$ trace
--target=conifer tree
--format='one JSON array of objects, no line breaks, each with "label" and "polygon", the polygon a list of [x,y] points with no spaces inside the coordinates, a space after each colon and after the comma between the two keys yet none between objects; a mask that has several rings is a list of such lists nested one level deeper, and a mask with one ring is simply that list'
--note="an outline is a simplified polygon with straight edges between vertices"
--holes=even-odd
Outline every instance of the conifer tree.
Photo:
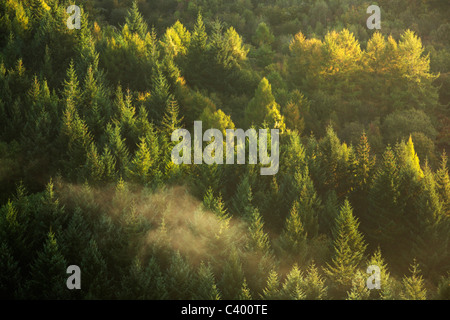
[{"label": "conifer tree", "polygon": [[332,279],[334,283],[345,288],[351,286],[353,278],[364,257],[367,245],[365,243],[363,236],[358,230],[359,224],[358,219],[354,217],[352,208],[348,200],[345,200],[344,204],[341,208],[339,216],[336,219],[336,223],[334,235],[334,255],[331,264],[327,263],[327,267],[325,269],[326,274]]},{"label": "conifer tree", "polygon": [[[284,121],[281,115],[279,115],[280,106],[276,103],[275,98],[272,93],[272,89],[271,85],[267,79],[263,78],[260,83],[254,94],[254,98],[250,101],[245,110],[245,122],[248,127],[252,125],[261,126],[264,121],[269,121],[268,125],[272,128],[284,128]],[[281,122],[276,124],[276,121]]]},{"label": "conifer tree", "polygon": [[107,264],[99,248],[95,239],[91,239],[83,252],[80,268],[82,271],[82,281],[81,285],[86,299],[104,299],[113,297],[113,292],[110,291],[110,283],[111,279],[108,270]]},{"label": "conifer tree", "polygon": [[255,208],[251,217],[250,222],[249,228],[248,230],[250,234],[250,248],[254,249],[259,250],[263,253],[269,253],[270,248],[270,244],[268,236],[264,231],[264,223],[258,209]]},{"label": "conifer tree", "polygon": [[241,300],[252,300],[252,296],[249,288],[248,287],[246,279],[244,277],[244,279],[240,292],[238,299]]},{"label": "conifer tree", "polygon": [[374,178],[373,183],[369,192],[369,212],[367,216],[367,221],[364,228],[370,238],[376,239],[385,252],[390,256],[395,235],[396,230],[404,228],[400,220],[403,209],[399,203],[400,191],[400,180],[398,164],[395,153],[388,146],[383,155],[383,160]]},{"label": "conifer tree", "polygon": [[108,146],[105,146],[103,152],[101,156],[101,160],[103,167],[103,176],[104,180],[110,182],[114,180],[116,176],[116,163],[114,158]]},{"label": "conifer tree", "polygon": [[363,132],[356,150],[353,162],[351,165],[352,176],[354,181],[352,181],[353,187],[353,191],[351,199],[354,206],[361,214],[364,218],[367,214],[365,208],[367,207],[365,204],[369,187],[371,185],[372,173],[375,163],[375,159],[370,153],[370,145],[366,136],[365,132]]},{"label": "conifer tree", "polygon": [[262,299],[267,300],[275,300],[280,299],[280,284],[277,271],[273,269],[274,270],[271,270],[267,279],[266,285],[262,292],[262,294],[260,295]]},{"label": "conifer tree", "polygon": [[299,211],[299,205],[297,201],[294,201],[290,213],[285,222],[285,227],[281,236],[280,237],[281,246],[290,252],[298,254],[305,249],[306,235]]},{"label": "conifer tree", "polygon": [[30,292],[33,298],[42,299],[64,299],[68,297],[66,282],[66,272],[67,264],[58,247],[54,233],[50,231],[44,244],[43,248],[37,255],[31,266],[31,271],[32,277],[30,281]]},{"label": "conifer tree", "polygon": [[90,148],[87,153],[86,166],[86,174],[85,172],[86,177],[89,177],[91,181],[95,183],[99,182],[102,178],[104,173],[104,169],[103,164],[101,160],[101,158],[97,151],[97,149],[95,143],[90,144]]},{"label": "conifer tree", "polygon": [[443,209],[446,214],[450,214],[450,181],[447,164],[448,159],[445,150],[441,156],[440,166],[435,174],[436,188],[440,198],[443,205]]},{"label": "conifer tree", "polygon": [[93,138],[84,120],[80,118],[78,113],[71,98],[67,99],[67,105],[63,117],[63,123],[61,133],[61,138],[67,145],[67,161],[66,168],[68,171],[70,176],[75,177],[79,172],[82,166],[86,164],[87,156],[91,149],[91,145],[93,141]]},{"label": "conifer tree", "polygon": [[123,278],[121,282],[121,286],[122,290],[118,295],[120,299],[133,299],[137,300],[141,299],[145,299],[148,293],[149,288],[151,279],[145,276],[143,267],[141,262],[139,258],[135,258],[132,263],[129,269],[127,274]]},{"label": "conifer tree", "polygon": [[173,132],[178,129],[182,127],[182,124],[181,126],[183,119],[184,118],[179,116],[180,113],[178,104],[177,104],[176,100],[172,99],[169,104],[168,104],[163,117],[161,124],[163,131],[167,136],[168,137],[170,137]]},{"label": "conifer tree", "polygon": [[317,194],[315,189],[314,184],[309,174],[309,170],[307,166],[303,170],[299,170],[296,172],[294,177],[295,181],[295,190],[298,190],[298,196],[297,198],[300,216],[300,218],[304,227],[305,233],[309,239],[311,239],[317,236],[319,231],[318,214],[321,208],[321,203],[320,199]]},{"label": "conifer tree", "polygon": [[170,266],[168,270],[167,269],[166,279],[168,294],[168,298],[173,300],[180,299],[184,300],[189,299],[192,295],[194,289],[192,280],[193,276],[191,267],[185,259],[181,255],[179,251],[176,251],[172,256]]},{"label": "conifer tree", "polygon": [[402,282],[403,286],[403,289],[401,293],[401,298],[404,300],[426,300],[427,295],[427,291],[424,285],[424,280],[421,274],[421,272],[417,263],[415,259],[410,266],[411,277],[404,277]]},{"label": "conifer tree", "polygon": [[144,300],[153,299],[164,299],[167,295],[164,279],[163,278],[159,266],[153,256],[145,267],[144,263],[137,257],[136,257],[129,268],[128,273],[121,279],[121,288],[117,298],[122,299]]},{"label": "conifer tree", "polygon": [[74,105],[76,106],[79,100],[78,100],[80,96],[80,91],[79,84],[75,69],[74,63],[75,62],[71,61],[69,67],[66,72],[66,78],[64,81],[63,95],[64,99],[68,104],[70,100]]},{"label": "conifer tree", "polygon": [[103,85],[101,77],[96,76],[95,71],[92,65],[89,64],[83,85],[83,89],[80,100],[81,114],[85,117],[87,124],[92,130],[94,137],[98,137],[106,122],[105,118],[109,118],[109,108],[106,107],[109,102],[106,96],[106,89]]},{"label": "conifer tree", "polygon": [[121,129],[119,125],[112,126],[112,124],[108,124],[106,128],[106,133],[108,140],[107,145],[113,157],[116,164],[116,172],[121,176],[126,176],[126,169],[129,165],[130,157],[128,149],[125,142],[125,138],[122,138]]},{"label": "conifer tree", "polygon": [[365,275],[359,270],[357,270],[352,281],[352,285],[351,290],[346,294],[348,295],[347,300],[368,300],[370,295],[370,291],[367,287],[366,282],[366,275]]},{"label": "conifer tree", "polygon": [[302,288],[305,294],[305,300],[322,300],[326,299],[328,287],[325,284],[325,279],[320,275],[317,267],[313,261],[306,271],[306,275],[303,280],[302,284]]},{"label": "conifer tree", "polygon": [[392,290],[392,283],[390,278],[390,274],[386,263],[382,256],[380,247],[378,247],[368,261],[366,266],[376,266],[380,268],[380,275],[379,273],[380,281],[380,289],[375,288],[375,289],[370,290],[370,297],[376,299],[383,299],[388,298],[389,294]]},{"label": "conifer tree", "polygon": [[250,220],[252,215],[254,211],[254,207],[252,204],[253,198],[251,186],[249,180],[249,178],[246,174],[237,187],[235,194],[231,201],[231,207],[234,213],[248,221]]},{"label": "conifer tree", "polygon": [[148,31],[148,27],[144,19],[139,11],[138,4],[136,0],[132,1],[132,6],[128,11],[126,18],[125,16],[125,21],[131,33],[137,33],[143,40]]},{"label": "conifer tree", "polygon": [[145,183],[149,182],[151,175],[151,169],[153,165],[154,160],[151,155],[145,138],[141,138],[140,143],[133,159],[130,164],[130,166],[127,170],[128,174],[132,179],[140,182]]},{"label": "conifer tree", "polygon": [[219,235],[223,233],[227,229],[228,229],[231,218],[226,208],[221,195],[214,197],[213,190],[211,187],[209,187],[203,199],[203,204],[205,208],[212,211],[217,217],[220,223]]},{"label": "conifer tree", "polygon": [[152,94],[150,100],[150,105],[151,109],[149,111],[151,118],[155,121],[162,121],[159,119],[163,119],[165,111],[172,107],[172,111],[176,111],[175,106],[171,106],[171,104],[175,99],[170,91],[170,87],[165,76],[162,71],[162,69],[159,65],[155,74],[152,79]]},{"label": "conifer tree", "polygon": [[195,291],[195,299],[202,300],[220,300],[221,296],[218,288],[217,287],[215,278],[210,264],[206,264],[202,261],[198,269],[197,274],[197,287]]},{"label": "conifer tree", "polygon": [[77,207],[72,214],[68,223],[67,227],[61,237],[61,250],[69,265],[76,265],[80,263],[82,258],[82,255],[85,249],[89,244],[89,239],[91,236],[91,232],[88,225],[85,220],[81,208]]},{"label": "conifer tree", "polygon": [[305,300],[305,293],[303,290],[301,285],[303,281],[303,274],[295,263],[290,271],[287,275],[280,292],[282,299],[287,300]]},{"label": "conifer tree", "polygon": [[193,87],[197,86],[200,87],[206,81],[204,80],[209,78],[207,76],[208,64],[208,54],[207,50],[208,38],[202,15],[199,11],[197,19],[191,38],[184,65],[186,79]]},{"label": "conifer tree", "polygon": [[244,274],[239,256],[237,249],[233,247],[230,253],[229,258],[225,264],[222,274],[222,277],[220,281],[219,286],[223,295],[223,300],[233,300],[238,299],[241,292],[242,287],[241,287],[244,281]]}]

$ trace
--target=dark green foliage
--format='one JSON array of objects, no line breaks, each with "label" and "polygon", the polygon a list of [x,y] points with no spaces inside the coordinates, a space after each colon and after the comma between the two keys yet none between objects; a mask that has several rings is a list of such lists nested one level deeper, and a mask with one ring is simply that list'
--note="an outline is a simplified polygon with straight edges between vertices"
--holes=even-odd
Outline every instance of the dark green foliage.
[{"label": "dark green foliage", "polygon": [[31,272],[32,276],[29,283],[31,297],[37,299],[61,299],[68,298],[68,292],[65,285],[66,279],[66,268],[67,264],[65,259],[60,252],[54,233],[50,231],[41,251],[39,251],[31,266]]},{"label": "dark green foliage", "polygon": [[219,282],[219,288],[223,295],[222,297],[224,300],[228,300],[232,299],[236,300],[241,297],[244,280],[245,278],[244,273],[237,249],[232,248],[231,252],[227,261],[223,268],[222,278]]},{"label": "dark green foliage", "polygon": [[202,262],[199,267],[197,273],[197,282],[198,288],[196,289],[197,293],[195,294],[194,298],[200,300],[220,300],[221,296],[216,284],[215,276],[214,275],[210,264],[206,264]]},{"label": "dark green foliage", "polygon": [[20,268],[17,262],[11,254],[11,252],[6,243],[2,243],[0,247],[0,264],[2,272],[0,279],[0,297],[3,299],[9,299],[20,298],[22,282]]}]

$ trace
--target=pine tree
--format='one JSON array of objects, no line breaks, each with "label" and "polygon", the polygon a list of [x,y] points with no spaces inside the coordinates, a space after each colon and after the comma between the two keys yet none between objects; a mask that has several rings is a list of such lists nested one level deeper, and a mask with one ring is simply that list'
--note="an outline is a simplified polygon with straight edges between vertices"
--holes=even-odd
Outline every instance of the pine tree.
[{"label": "pine tree", "polygon": [[101,156],[101,160],[103,167],[103,179],[108,182],[111,182],[115,180],[117,174],[116,173],[116,163],[114,158],[108,146],[105,146],[103,152]]},{"label": "pine tree", "polygon": [[331,278],[338,287],[346,288],[351,286],[353,278],[364,257],[367,245],[365,243],[363,236],[358,230],[359,224],[358,219],[354,217],[352,209],[348,200],[345,200],[344,204],[341,208],[339,216],[336,219],[336,223],[334,235],[334,256],[331,265],[327,263],[327,267],[325,269],[326,274]]},{"label": "pine tree", "polygon": [[369,237],[374,239],[378,242],[385,253],[389,256],[394,255],[396,250],[392,246],[397,233],[401,233],[404,227],[401,221],[403,209],[399,203],[400,193],[400,181],[399,168],[395,153],[388,146],[383,155],[383,160],[374,178],[373,183],[369,192],[369,211],[367,217],[367,221],[364,228]]},{"label": "pine tree", "polygon": [[137,33],[143,40],[148,31],[148,27],[144,19],[140,13],[139,11],[138,4],[136,0],[132,1],[132,6],[128,11],[127,15],[125,18],[125,22],[129,29],[131,33]]},{"label": "pine tree", "polygon": [[450,181],[447,164],[448,159],[445,150],[441,156],[440,166],[435,175],[436,185],[437,191],[442,202],[445,214],[450,215]]},{"label": "pine tree", "polygon": [[222,201],[222,196],[214,197],[213,191],[212,187],[209,187],[203,199],[203,204],[205,208],[212,211],[217,217],[220,223],[220,228],[218,236],[228,229],[231,218],[225,207],[225,203]]},{"label": "pine tree", "polygon": [[410,267],[411,277],[404,277],[402,282],[403,284],[403,289],[400,297],[404,300],[426,300],[427,295],[427,291],[424,285],[424,280],[422,276],[420,271],[419,266],[415,260],[414,260]]},{"label": "pine tree", "polygon": [[82,272],[81,286],[84,293],[84,298],[89,299],[107,299],[113,297],[113,292],[111,292],[110,281],[111,281],[107,264],[102,254],[99,249],[95,239],[91,239],[83,252],[80,268]]},{"label": "pine tree", "polygon": [[348,295],[347,300],[368,300],[370,295],[370,291],[367,287],[366,282],[366,275],[365,275],[359,270],[358,269],[354,276],[351,289],[347,294]]},{"label": "pine tree", "polygon": [[225,264],[219,286],[223,295],[223,300],[234,300],[239,298],[240,293],[244,279],[244,274],[238,252],[236,248],[232,248],[230,254],[229,258]]},{"label": "pine tree", "polygon": [[152,94],[150,100],[150,110],[149,110],[151,118],[155,121],[162,121],[159,119],[163,119],[165,112],[170,108],[172,108],[174,112],[176,110],[170,105],[174,101],[174,97],[170,91],[170,87],[164,74],[160,65],[152,79]]},{"label": "pine tree", "polygon": [[423,261],[422,267],[426,274],[431,278],[436,278],[447,270],[449,266],[450,248],[450,236],[448,232],[450,225],[448,218],[444,213],[443,203],[441,202],[433,173],[427,162],[426,162],[423,169],[424,177],[420,182],[421,186],[421,190],[419,195],[414,200],[416,204],[415,207],[418,211],[416,216],[414,237],[412,237],[413,243],[411,254]]},{"label": "pine tree", "polygon": [[280,292],[282,299],[287,300],[305,300],[305,293],[302,289],[303,276],[302,273],[296,264],[294,264],[291,270],[287,275]]},{"label": "pine tree", "polygon": [[151,279],[145,275],[141,260],[139,258],[135,258],[132,263],[129,269],[127,274],[122,278],[121,282],[121,286],[122,290],[118,293],[119,298],[124,300],[131,299],[137,300],[146,299],[149,290],[150,284]]},{"label": "pine tree", "polygon": [[[245,122],[248,127],[252,125],[259,126],[265,121],[269,119],[271,112],[275,112],[280,110],[280,106],[276,103],[275,98],[272,93],[272,88],[269,82],[266,78],[263,78],[260,83],[254,94],[254,98],[250,101],[245,110]],[[275,123],[271,124],[271,128],[274,128]]]},{"label": "pine tree", "polygon": [[400,166],[404,168],[405,174],[410,174],[413,178],[418,179],[423,177],[423,172],[420,165],[420,161],[414,148],[414,144],[412,140],[412,136],[409,136],[408,142],[399,144],[397,147],[398,158]]},{"label": "pine tree", "polygon": [[235,195],[233,197],[231,201],[231,207],[234,213],[246,220],[250,221],[251,217],[253,214],[255,209],[252,204],[253,198],[252,191],[248,175],[245,175],[241,182],[239,184],[236,189]]},{"label": "pine tree", "polygon": [[259,250],[263,253],[269,253],[270,248],[270,244],[268,236],[264,231],[264,223],[258,209],[254,209],[253,213],[251,217],[249,228],[248,230],[250,234],[250,248],[255,250]]},{"label": "pine tree", "polygon": [[202,261],[198,269],[197,276],[197,287],[195,291],[195,299],[200,300],[220,300],[221,296],[218,288],[217,287],[215,278],[210,264],[206,264]]},{"label": "pine tree", "polygon": [[103,164],[101,160],[101,158],[97,151],[97,149],[95,143],[92,143],[88,152],[87,153],[86,166],[85,164],[86,170],[85,176],[91,180],[94,183],[101,181],[104,173],[104,169]]},{"label": "pine tree", "polygon": [[193,86],[201,87],[205,83],[207,83],[206,79],[208,79],[207,71],[209,67],[208,64],[209,61],[208,56],[208,37],[201,13],[199,11],[196,23],[190,41],[186,58],[183,64],[184,66],[185,72],[184,72],[187,82]]},{"label": "pine tree", "polygon": [[172,256],[170,266],[167,271],[166,278],[168,293],[168,299],[176,300],[179,299],[185,300],[191,298],[194,289],[192,280],[193,274],[191,267],[185,259],[181,255],[179,251],[176,251]]},{"label": "pine tree", "polygon": [[128,149],[125,142],[125,138],[122,138],[121,129],[119,125],[114,125],[108,124],[106,128],[106,133],[108,140],[107,145],[113,157],[116,164],[116,171],[118,175],[122,176],[126,176],[126,169],[129,165],[130,157]]},{"label": "pine tree", "polygon": [[31,273],[32,277],[30,281],[30,292],[33,298],[42,299],[63,299],[68,298],[68,294],[66,284],[66,272],[67,264],[58,247],[54,233],[50,231],[45,242],[43,249],[39,251],[31,266]]},{"label": "pine tree", "polygon": [[79,84],[76,73],[75,68],[73,61],[71,61],[66,73],[66,78],[64,81],[63,95],[64,99],[67,103],[72,102],[76,106],[78,103],[80,96],[80,91]]},{"label": "pine tree", "polygon": [[317,194],[315,189],[314,184],[309,174],[309,170],[307,166],[303,170],[299,170],[296,172],[294,177],[295,181],[295,189],[298,193],[297,199],[300,218],[304,227],[305,234],[309,239],[313,239],[318,235],[319,227],[318,218],[318,214],[321,208],[321,204],[320,199]]},{"label": "pine tree", "polygon": [[91,236],[91,232],[87,223],[85,219],[81,208],[77,207],[72,214],[69,221],[67,227],[61,237],[61,246],[62,252],[67,261],[68,265],[78,265],[81,261],[84,250],[89,244],[89,239]]},{"label": "pine tree", "polygon": [[241,289],[238,299],[241,300],[253,300],[252,297],[250,290],[248,287],[246,279],[244,277],[244,280]]},{"label": "pine tree", "polygon": [[302,288],[305,294],[305,300],[322,300],[326,299],[328,287],[325,284],[325,279],[321,277],[317,268],[314,262],[312,262],[306,271],[306,275],[303,280],[302,284]]},{"label": "pine tree", "polygon": [[370,146],[365,132],[363,132],[356,150],[353,162],[351,164],[353,192],[351,198],[352,203],[356,209],[360,212],[360,216],[364,218],[364,220],[367,214],[366,209],[367,207],[365,203],[370,185],[372,181],[373,169],[375,165],[375,158],[370,155]]},{"label": "pine tree", "polygon": [[260,295],[262,299],[267,300],[275,300],[280,299],[280,284],[277,271],[273,269],[273,270],[270,271],[265,288],[263,290],[261,295]]},{"label": "pine tree", "polygon": [[290,213],[285,222],[285,227],[281,236],[280,237],[281,246],[286,250],[293,253],[298,254],[302,252],[305,248],[306,240],[306,234],[304,230],[303,224],[301,220],[299,209],[299,205],[297,201],[294,201]]},{"label": "pine tree", "polygon": [[177,103],[174,99],[170,101],[170,102],[167,106],[167,107],[162,120],[161,123],[163,130],[163,132],[168,136],[166,137],[170,137],[174,131],[182,127],[181,124],[183,120],[183,117],[180,118],[179,115],[180,111]]},{"label": "pine tree", "polygon": [[145,138],[141,138],[140,143],[133,159],[130,164],[130,166],[127,170],[128,173],[127,176],[130,176],[133,180],[145,183],[149,182],[151,175],[151,167],[152,169],[154,159],[152,159],[147,143]]},{"label": "pine tree", "polygon": [[63,142],[67,144],[67,155],[66,168],[69,173],[69,176],[76,177],[79,173],[79,172],[86,163],[88,154],[91,150],[91,145],[93,141],[93,138],[84,120],[79,115],[71,98],[68,98],[66,108],[63,117],[63,126],[61,132],[61,138]]},{"label": "pine tree", "polygon": [[374,289],[370,290],[370,297],[374,299],[383,299],[388,298],[389,292],[393,289],[390,288],[392,284],[390,278],[390,274],[388,270],[387,265],[384,260],[382,256],[380,247],[379,246],[367,262],[367,266],[376,266],[380,268],[380,289]]},{"label": "pine tree", "polygon": [[164,279],[163,278],[159,266],[153,256],[145,267],[144,263],[137,257],[136,257],[129,268],[128,273],[121,279],[121,288],[118,294],[118,299],[137,299],[141,300],[156,299],[164,299],[167,295]]}]

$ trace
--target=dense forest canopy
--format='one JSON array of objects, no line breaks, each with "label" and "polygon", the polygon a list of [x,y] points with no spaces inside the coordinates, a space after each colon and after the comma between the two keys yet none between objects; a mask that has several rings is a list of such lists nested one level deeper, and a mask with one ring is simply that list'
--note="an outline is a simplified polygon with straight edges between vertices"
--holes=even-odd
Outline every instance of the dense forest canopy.
[{"label": "dense forest canopy", "polygon": [[[30,299],[450,299],[450,181],[446,157],[450,144],[450,7],[447,0],[376,1],[381,10],[381,30],[369,30],[366,25],[368,2],[352,0],[288,0],[266,1],[242,0],[155,0],[127,1],[3,0],[0,9],[0,298]],[[275,176],[260,176],[260,165],[173,165],[171,132],[182,127],[191,130],[198,119],[204,128],[229,129],[267,128],[280,130],[280,170]],[[82,273],[82,290],[68,291],[66,267],[78,264]],[[381,270],[381,290],[368,290],[366,268],[376,264]],[[68,6],[76,3],[81,9],[81,29],[68,29]]]}]

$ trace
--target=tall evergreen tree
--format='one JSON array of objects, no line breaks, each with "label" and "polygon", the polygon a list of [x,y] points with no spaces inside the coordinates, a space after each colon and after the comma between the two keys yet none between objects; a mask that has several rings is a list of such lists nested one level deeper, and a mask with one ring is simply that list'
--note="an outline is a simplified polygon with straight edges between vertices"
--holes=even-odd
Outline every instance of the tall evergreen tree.
[{"label": "tall evergreen tree", "polygon": [[194,283],[192,281],[193,276],[193,272],[191,267],[188,263],[181,255],[179,250],[172,255],[171,263],[166,275],[166,280],[168,292],[168,299],[176,300],[177,299],[181,299],[183,300],[188,299],[192,296],[194,288],[193,287]]},{"label": "tall evergreen tree", "polygon": [[339,216],[336,219],[336,224],[334,234],[334,255],[331,264],[327,263],[327,267],[325,269],[326,274],[330,277],[337,286],[342,286],[345,291],[351,286],[353,277],[364,258],[365,252],[367,245],[364,240],[363,235],[358,231],[359,225],[358,219],[354,217],[352,208],[348,200],[345,200],[344,204],[341,208]]},{"label": "tall evergreen tree", "polygon": [[305,248],[306,240],[306,235],[299,211],[299,205],[297,201],[295,201],[292,206],[290,213],[286,220],[285,227],[282,234],[280,238],[281,245],[284,249],[296,254],[300,254]]},{"label": "tall evergreen tree", "polygon": [[450,215],[450,181],[447,164],[448,159],[445,150],[441,157],[440,167],[438,169],[435,175],[436,185],[437,191],[439,194],[443,207],[445,214]]},{"label": "tall evergreen tree", "polygon": [[280,299],[280,284],[277,271],[275,270],[271,270],[267,279],[266,285],[262,292],[262,294],[260,295],[262,299],[269,300],[275,300]]},{"label": "tall evergreen tree", "polygon": [[254,249],[259,250],[263,253],[269,253],[270,248],[270,244],[268,236],[264,231],[264,223],[258,209],[254,209],[253,213],[251,217],[249,228],[248,230],[250,234],[250,248]]},{"label": "tall evergreen tree", "polygon": [[239,299],[243,283],[245,278],[238,252],[236,248],[232,248],[228,259],[224,266],[221,280],[220,281],[219,286],[223,295],[223,300],[232,300]]},{"label": "tall evergreen tree", "polygon": [[248,287],[246,279],[244,277],[244,280],[241,289],[238,299],[241,300],[253,300],[252,297],[250,290]]},{"label": "tall evergreen tree", "polygon": [[107,264],[99,248],[95,239],[91,239],[87,247],[84,249],[80,267],[82,271],[82,282],[81,286],[86,298],[89,299],[99,299],[112,298],[114,293],[110,291],[111,279],[108,270]]},{"label": "tall evergreen tree", "polygon": [[128,11],[126,18],[125,16],[125,21],[131,33],[136,33],[143,39],[144,39],[148,31],[148,27],[143,17],[139,11],[138,4],[139,3],[135,0],[132,2],[132,6]]},{"label": "tall evergreen tree", "polygon": [[325,279],[318,273],[320,272],[313,261],[309,266],[306,272],[306,276],[304,278],[301,286],[305,294],[305,300],[322,300],[326,299],[328,287],[325,284]]},{"label": "tall evergreen tree", "polygon": [[66,272],[67,264],[65,259],[60,252],[54,233],[50,231],[45,242],[43,249],[37,253],[37,255],[31,266],[31,271],[32,277],[30,281],[30,292],[33,298],[38,299],[63,299],[68,298],[68,293],[66,285]]},{"label": "tall evergreen tree", "polygon": [[198,268],[197,277],[197,288],[195,291],[195,298],[199,300],[220,300],[221,296],[218,288],[217,287],[215,278],[210,264],[206,264],[202,262]]},{"label": "tall evergreen tree", "polygon": [[153,164],[154,160],[151,155],[145,138],[141,138],[140,143],[133,159],[130,164],[130,165],[127,169],[127,175],[131,177],[133,180],[138,181],[142,183],[148,183],[151,177],[151,171]]},{"label": "tall evergreen tree", "polygon": [[410,267],[411,277],[404,277],[402,282],[403,286],[403,290],[401,294],[401,298],[405,300],[426,300],[427,295],[427,291],[424,285],[424,280],[422,276],[420,271],[419,266],[415,260]]},{"label": "tall evergreen tree", "polygon": [[280,293],[282,298],[286,300],[305,300],[305,293],[303,290],[301,285],[303,281],[303,274],[295,263],[290,271],[287,275],[285,280],[282,286],[281,292]]}]

